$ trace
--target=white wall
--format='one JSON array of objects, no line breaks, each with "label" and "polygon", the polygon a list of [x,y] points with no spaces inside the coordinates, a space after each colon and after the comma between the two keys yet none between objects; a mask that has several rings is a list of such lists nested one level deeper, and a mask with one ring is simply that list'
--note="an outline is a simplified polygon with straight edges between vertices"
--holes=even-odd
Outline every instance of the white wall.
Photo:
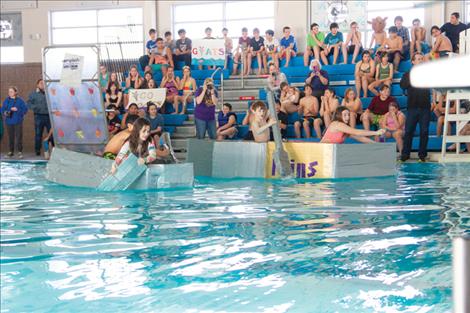
[{"label": "white wall", "polygon": [[50,44],[49,39],[49,12],[55,10],[76,10],[104,8],[142,7],[144,12],[144,30],[156,26],[156,20],[155,1],[115,1],[110,0],[92,1],[77,1],[73,0],[63,1],[53,1],[39,0],[36,8],[24,8],[19,9],[19,5],[14,3],[8,4],[9,1],[2,1],[2,12],[22,12],[23,41],[24,51],[24,59],[26,63],[35,62],[42,62],[41,49]]},{"label": "white wall", "polygon": [[[83,1],[73,0],[61,1],[39,0],[37,8],[27,8],[36,1],[24,1],[2,0],[2,12],[22,12],[23,40],[25,55],[24,62],[41,62],[41,49],[49,44],[49,11],[54,10],[75,10],[91,8],[111,8],[134,7],[142,7],[144,12],[144,22],[145,36],[149,28],[156,28],[160,35],[172,28],[172,6],[176,3],[194,3],[194,1],[184,1],[172,0],[164,1],[136,0],[113,0]],[[304,50],[306,34],[308,30],[307,19],[307,0],[294,0],[290,1],[280,0],[275,4],[275,28],[276,36],[280,38],[283,26],[290,26],[297,39],[300,51]],[[451,13],[455,11],[463,13],[463,2],[459,0],[452,1],[437,1],[426,8],[425,25],[428,29],[431,25],[441,25],[448,20]]]}]

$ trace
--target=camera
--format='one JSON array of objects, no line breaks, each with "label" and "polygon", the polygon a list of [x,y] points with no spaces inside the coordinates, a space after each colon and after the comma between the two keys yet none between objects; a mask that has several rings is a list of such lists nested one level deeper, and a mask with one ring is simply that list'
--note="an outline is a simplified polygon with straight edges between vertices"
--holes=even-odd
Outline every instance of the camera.
[{"label": "camera", "polygon": [[212,90],[213,88],[213,84],[208,84],[207,87],[208,90]]},{"label": "camera", "polygon": [[276,77],[276,73],[272,73],[270,74],[274,77]]},{"label": "camera", "polygon": [[6,118],[11,118],[13,114],[13,112],[11,111],[6,111],[4,114]]}]

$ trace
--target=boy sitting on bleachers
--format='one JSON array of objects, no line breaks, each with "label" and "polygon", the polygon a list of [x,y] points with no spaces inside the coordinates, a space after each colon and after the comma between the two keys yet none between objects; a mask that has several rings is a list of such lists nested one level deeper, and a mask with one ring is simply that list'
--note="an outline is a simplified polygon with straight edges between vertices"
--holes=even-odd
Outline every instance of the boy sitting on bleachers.
[{"label": "boy sitting on bleachers", "polygon": [[353,55],[351,64],[356,64],[356,59],[359,54],[362,50],[361,33],[358,29],[358,25],[357,22],[352,22],[350,25],[350,30],[345,41],[342,46],[343,58],[343,64],[347,64],[348,54],[352,54]]},{"label": "boy sitting on bleachers", "polygon": [[224,103],[222,109],[217,116],[217,130],[216,132],[217,136],[217,140],[223,140],[228,137],[228,138],[232,138],[238,133],[237,126],[237,118],[236,114],[232,111],[232,107],[230,103]]},{"label": "boy sitting on bleachers", "polygon": [[[247,76],[251,71],[251,65],[253,57],[256,57],[258,62],[258,75],[261,75],[262,73],[263,66],[262,61],[262,57],[264,49],[264,39],[260,36],[260,32],[258,28],[254,28],[253,31],[253,36],[251,39],[251,46],[249,49],[250,53],[248,54],[247,61]],[[267,72],[266,69],[265,67],[265,71]]]},{"label": "boy sitting on bleachers", "polygon": [[420,53],[422,52],[422,48],[421,43],[425,43],[426,37],[426,33],[425,28],[420,25],[420,20],[418,19],[414,19],[412,23],[413,25],[411,31],[410,57],[411,56],[412,57],[414,53],[415,50]]},{"label": "boy sitting on bleachers", "polygon": [[293,113],[297,111],[297,107],[299,103],[300,95],[300,91],[296,88],[292,86],[289,86],[287,82],[282,82],[280,86],[281,92],[280,100],[281,106],[281,110],[286,113],[289,114]]},{"label": "boy sitting on bleachers", "polygon": [[389,38],[385,39],[383,44],[376,52],[383,52],[387,53],[389,62],[392,63],[393,61],[394,69],[394,73],[397,73],[400,62],[404,57],[403,52],[403,39],[397,35],[397,27],[393,26],[389,28]]},{"label": "boy sitting on bleachers", "polygon": [[275,38],[274,37],[274,31],[272,30],[267,30],[265,33],[265,38],[264,42],[265,50],[263,54],[263,65],[265,68],[267,72],[268,70],[268,59],[271,58],[271,60],[278,69],[279,65],[278,54],[279,45],[279,41]]},{"label": "boy sitting on bleachers", "polygon": [[242,35],[243,36],[239,37],[238,44],[235,55],[234,55],[232,75],[237,75],[237,73],[239,62],[241,62],[243,66],[241,70],[242,75],[248,75],[248,62],[251,62],[250,50],[251,44],[251,40],[248,36],[248,30],[245,26],[242,29]]},{"label": "boy sitting on bleachers", "polygon": [[276,104],[275,108],[277,116],[279,128],[280,128],[281,136],[283,139],[287,139],[288,116],[288,114],[282,111],[281,110],[281,103],[277,101],[276,100]]},{"label": "boy sitting on bleachers", "polygon": [[315,128],[316,136],[321,139],[321,131],[320,124],[315,125],[315,120],[318,116],[319,112],[319,103],[316,97],[315,98],[312,94],[313,91],[311,85],[305,84],[304,89],[305,97],[301,98],[298,108],[298,113],[301,117],[301,119],[295,122],[294,126],[296,138],[301,138],[301,127],[303,127],[305,134],[305,138],[311,138],[311,132],[310,128],[313,127]]},{"label": "boy sitting on bleachers", "polygon": [[279,58],[281,59],[285,58],[286,60],[284,67],[288,67],[291,57],[295,57],[297,53],[297,47],[295,38],[291,35],[291,31],[290,27],[286,26],[283,29],[283,33],[284,35],[282,39],[281,37],[280,43],[280,47]]},{"label": "boy sitting on bleachers", "polygon": [[343,42],[343,34],[338,31],[339,27],[337,23],[332,23],[330,26],[330,33],[326,37],[324,41],[324,50],[320,52],[323,64],[328,65],[328,56],[333,55],[333,65],[335,65]]},{"label": "boy sitting on bleachers", "polygon": [[387,112],[388,112],[390,103],[395,102],[396,104],[397,100],[394,97],[390,96],[390,87],[385,84],[381,86],[379,95],[374,97],[371,102],[369,106],[363,114],[362,113],[361,120],[365,130],[370,130],[371,125],[379,126],[380,121]]},{"label": "boy sitting on bleachers", "polygon": [[306,49],[304,53],[304,66],[309,66],[309,58],[312,54],[316,60],[320,61],[320,53],[323,48],[323,43],[325,38],[325,34],[319,30],[319,26],[316,22],[310,25],[310,31],[307,35],[307,45]]}]

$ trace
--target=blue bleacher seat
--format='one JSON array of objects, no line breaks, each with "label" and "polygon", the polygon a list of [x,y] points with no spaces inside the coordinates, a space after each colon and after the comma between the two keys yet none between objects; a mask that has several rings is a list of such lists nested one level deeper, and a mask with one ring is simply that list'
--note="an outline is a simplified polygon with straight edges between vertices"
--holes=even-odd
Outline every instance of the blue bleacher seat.
[{"label": "blue bleacher seat", "polygon": [[162,117],[163,115],[165,125],[169,125],[180,126],[184,124],[184,120],[185,122],[187,119],[187,115],[185,114],[162,114]]},{"label": "blue bleacher seat", "polygon": [[398,72],[406,72],[410,70],[412,65],[411,63],[412,62],[408,60],[406,61],[402,61],[399,66],[398,70],[400,71]]}]

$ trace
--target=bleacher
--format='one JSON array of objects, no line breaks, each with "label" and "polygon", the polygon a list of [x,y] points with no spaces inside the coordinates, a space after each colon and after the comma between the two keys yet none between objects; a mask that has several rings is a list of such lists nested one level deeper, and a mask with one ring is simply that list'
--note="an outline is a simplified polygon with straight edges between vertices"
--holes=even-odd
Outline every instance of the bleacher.
[{"label": "bleacher", "polygon": [[[355,87],[354,73],[355,65],[351,64],[340,64],[342,61],[342,54],[338,58],[337,65],[325,65],[321,68],[328,72],[330,87],[336,91],[340,104],[346,89]],[[281,60],[280,64],[281,68],[281,72],[285,74],[290,84],[302,89],[306,78],[310,72],[308,67],[303,66],[303,56],[297,56],[292,59],[289,67],[284,69],[285,60]],[[396,98],[401,110],[406,112],[407,98],[403,91],[399,86],[399,82],[404,72],[408,71],[411,67],[411,62],[408,60],[400,62],[399,73],[394,74],[394,79],[391,88],[391,95]],[[163,114],[165,122],[165,129],[171,133],[174,132],[177,126],[182,126],[188,118],[188,115],[181,115]],[[431,123],[429,131],[430,136],[428,146],[429,151],[441,151],[442,138],[436,136],[436,123],[435,118]],[[295,139],[294,122],[301,119],[297,113],[289,114],[289,124],[287,130],[289,140],[297,140],[314,142],[318,142],[319,138],[299,139]],[[198,70],[196,66],[192,66],[192,77],[195,78],[198,86],[202,85],[205,78],[209,77],[213,74],[214,70]],[[236,139],[242,139],[248,132],[248,126],[238,125],[239,132]],[[363,109],[367,109],[373,97],[369,90],[368,97],[361,98]],[[417,150],[419,139],[419,127],[415,132],[415,137],[413,141],[413,150]],[[232,68],[232,64],[230,61],[227,69],[223,71],[224,80],[230,79],[230,72]],[[221,84],[221,70],[213,76],[216,86]],[[158,84],[161,82],[162,76],[160,71],[154,71],[154,79]],[[266,100],[266,93],[264,89],[260,87],[259,92],[258,99],[262,100]],[[239,125],[245,117],[246,112],[236,112]],[[190,102],[187,107],[187,113],[192,114],[195,106]],[[258,65],[256,59],[253,59],[252,70],[256,71]],[[175,70],[175,76],[182,77],[182,70]],[[177,68],[181,68],[185,64],[181,63],[176,64]],[[247,101],[247,107],[248,109],[252,101]],[[143,75],[143,69],[139,67],[140,74]],[[168,105],[169,113],[171,113],[172,107]],[[353,139],[346,142],[356,143]],[[328,61],[332,63],[332,55]],[[393,142],[393,139],[387,139],[387,141]],[[304,132],[302,127],[302,136],[304,136]],[[362,128],[361,123],[357,127]],[[312,128],[311,133],[315,134]],[[229,101],[235,99],[225,99]]]}]

